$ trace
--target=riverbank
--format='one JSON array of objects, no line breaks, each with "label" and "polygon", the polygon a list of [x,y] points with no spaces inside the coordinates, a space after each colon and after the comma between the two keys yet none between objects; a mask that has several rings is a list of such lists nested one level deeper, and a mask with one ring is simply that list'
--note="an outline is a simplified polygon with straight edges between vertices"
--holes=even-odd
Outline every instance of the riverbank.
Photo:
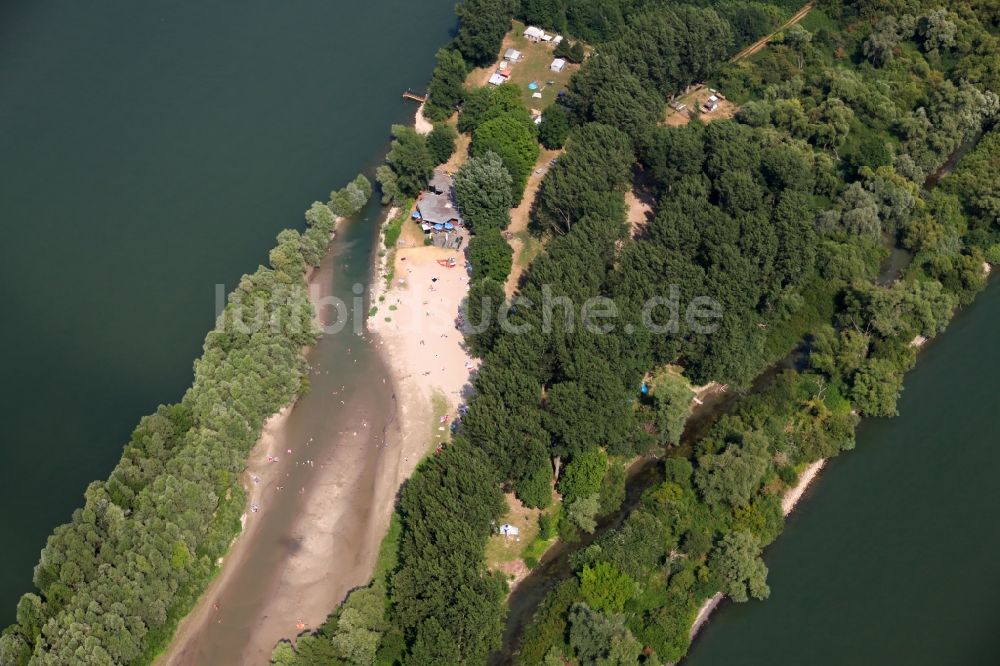
[{"label": "riverbank", "polygon": [[[247,509],[241,519],[244,528],[231,546],[217,576],[191,612],[182,620],[166,653],[156,661],[161,664],[267,663],[275,643],[321,625],[351,589],[368,581],[391,513],[392,499],[402,479],[400,468],[405,453],[394,445],[400,438],[392,404],[392,386],[376,351],[361,332],[348,329],[322,336],[316,344],[304,350],[310,369],[310,390],[267,421],[261,437],[249,455],[242,482],[247,494]],[[320,327],[334,324],[338,313],[324,304],[335,298],[348,302],[352,282],[369,274],[372,229],[365,218],[338,222],[338,234],[319,267],[307,274],[310,298]]]},{"label": "riverbank", "polygon": [[[820,459],[807,466],[800,475],[796,485],[788,490],[784,495],[781,502],[782,512],[785,517],[790,515],[810,485],[817,477],[826,463],[826,459]],[[706,600],[699,610],[690,630],[690,638],[693,640],[715,609],[720,604],[724,597],[723,593],[719,592]]]}]

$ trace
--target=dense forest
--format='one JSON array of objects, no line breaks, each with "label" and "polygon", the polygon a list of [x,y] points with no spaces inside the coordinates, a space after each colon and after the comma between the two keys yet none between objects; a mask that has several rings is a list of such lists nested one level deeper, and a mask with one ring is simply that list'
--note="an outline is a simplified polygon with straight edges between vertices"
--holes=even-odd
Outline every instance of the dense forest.
[{"label": "dense forest", "polygon": [[[826,1],[755,56],[731,64],[728,57],[779,26],[801,6],[799,2],[598,2],[590,0],[522,0],[519,5],[485,1],[462,4],[459,37],[439,53],[427,113],[443,122],[459,108],[458,130],[472,135],[474,150],[456,178],[457,199],[481,242],[495,248],[535,156],[515,90],[465,88],[466,73],[495,58],[511,15],[596,46],[555,106],[545,109],[536,139],[547,148],[567,148],[545,177],[531,213],[535,232],[546,243],[508,303],[502,288],[511,260],[500,251],[474,255],[469,318],[500,302],[511,327],[493,324],[468,336],[468,344],[484,360],[459,431],[444,452],[423,462],[401,494],[394,568],[372,586],[354,593],[321,631],[274,654],[280,664],[373,663],[482,663],[499,647],[508,585],[485,561],[485,545],[508,510],[502,492],[511,491],[527,507],[546,507],[542,531],[572,541],[623,502],[622,462],[643,454],[659,456],[662,477],[622,524],[573,556],[574,575],[549,593],[513,649],[515,662],[526,664],[672,663],[685,654],[695,613],[704,601],[721,591],[737,602],[769,594],[761,552],[783,529],[780,499],[807,464],[851,448],[861,416],[894,416],[904,374],[915,362],[918,341],[938,334],[985,283],[988,264],[1000,261],[997,146],[999,5],[993,1],[943,5],[933,0]],[[667,103],[690,85],[706,81],[739,107],[734,119],[664,125]],[[743,396],[696,442],[679,442],[691,402],[689,383],[724,382]],[[710,335],[642,309],[651,299],[677,297],[682,304],[709,294],[722,308]],[[614,301],[620,326],[597,334],[581,326],[581,304],[597,295]],[[655,198],[655,216],[635,234],[626,223],[625,193],[640,186]],[[573,303],[547,332],[536,307],[545,295]],[[896,272],[885,260],[892,248],[907,250],[910,262]],[[364,627],[355,618],[356,594],[375,607]],[[986,134],[949,175],[938,169]],[[750,385],[783,358],[792,358],[754,388]]]},{"label": "dense forest", "polygon": [[[438,55],[425,115],[439,123],[430,137],[396,126],[392,148],[378,175],[385,201],[412,198],[455,147],[449,120],[471,137],[470,158],[455,177],[456,199],[473,230],[469,319],[499,306],[507,320],[469,334],[468,345],[484,361],[458,432],[444,451],[423,461],[400,494],[396,520],[371,586],[355,590],[319,631],[275,649],[274,664],[480,664],[500,647],[508,586],[504,575],[487,567],[485,545],[508,510],[506,490],[527,507],[545,508],[546,531],[572,542],[624,501],[623,462],[643,454],[659,457],[662,477],[621,525],[573,556],[574,574],[548,594],[512,653],[519,664],[659,664],[682,658],[698,606],[719,591],[736,601],[768,596],[762,549],[782,532],[781,497],[806,464],[851,448],[860,416],[892,416],[918,340],[937,335],[986,282],[984,266],[1000,261],[1000,199],[997,176],[1000,5],[994,0],[821,0],[806,18],[751,58],[729,63],[728,58],[790,17],[800,2],[619,0],[467,0],[458,7],[459,33]],[[154,654],[198,595],[237,529],[244,502],[237,476],[265,418],[306,389],[301,351],[312,335],[308,324],[243,336],[220,324],[208,337],[193,387],[181,402],[143,420],[111,477],[88,488],[85,507],[51,537],[34,575],[39,594],[26,594],[0,642],[0,663],[142,663]],[[493,62],[514,17],[564,33],[594,49],[537,128],[514,87],[466,88],[470,68]],[[228,307],[254,311],[279,283],[304,297],[303,270],[318,261],[335,217],[371,192],[360,182],[310,209],[306,233],[282,232],[268,267],[244,279]],[[534,204],[531,225],[544,246],[507,302],[503,286],[513,264],[502,234],[539,155],[539,145],[566,149],[546,175]],[[721,382],[741,391],[789,353],[797,363],[750,391],[696,443],[679,442],[690,405],[689,383]],[[664,125],[668,102],[689,85],[706,81],[739,107],[734,119]],[[691,303],[706,295],[719,306],[710,332],[645,305],[653,299]],[[625,194],[638,186],[655,198],[654,218],[641,230],[629,229]],[[583,304],[596,296],[611,300],[619,313],[612,331],[583,326]],[[898,274],[885,274],[883,260],[897,246],[912,258]],[[534,305],[552,297],[569,304],[550,325]],[[937,173],[952,154],[983,136],[951,174]]]},{"label": "dense forest", "polygon": [[269,256],[269,265],[243,277],[205,341],[203,356],[194,363],[194,382],[178,404],[163,406],[140,422],[108,480],[92,482],[85,492],[85,505],[49,537],[33,576],[38,592],[25,594],[18,603],[15,623],[0,635],[0,664],[104,665],[149,663],[166,646],[176,626],[210,581],[222,556],[241,529],[240,516],[245,512],[245,495],[240,479],[249,451],[258,440],[265,420],[308,389],[308,371],[302,349],[316,339],[305,274],[325,256],[338,216],[358,212],[372,194],[372,186],[363,175],[342,189],[332,192],[328,205],[317,201],[306,213],[306,231],[283,230]]}]

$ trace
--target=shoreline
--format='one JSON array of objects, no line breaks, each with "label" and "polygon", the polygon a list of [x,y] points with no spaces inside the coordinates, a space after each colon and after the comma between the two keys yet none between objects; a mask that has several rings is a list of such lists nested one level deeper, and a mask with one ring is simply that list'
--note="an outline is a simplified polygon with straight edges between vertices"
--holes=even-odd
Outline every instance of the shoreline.
[{"label": "shoreline", "polygon": [[[369,582],[394,508],[394,499],[400,486],[413,470],[404,463],[414,457],[400,420],[408,411],[400,405],[398,385],[384,386],[391,377],[377,338],[371,345],[371,354],[378,359],[371,369],[386,376],[382,383],[365,378],[341,401],[344,405],[315,436],[303,447],[292,418],[308,391],[265,421],[261,436],[249,454],[241,480],[247,495],[239,533],[233,539],[213,579],[175,630],[172,640],[153,663],[164,666],[212,663],[220,650],[243,663],[268,663],[275,644],[321,627],[350,591]],[[331,288],[338,262],[334,234],[323,262],[307,272],[308,286],[317,324],[322,325],[326,313],[318,306]],[[319,375],[330,363],[329,354],[309,357],[318,344],[302,348],[310,363],[310,375]],[[372,411],[372,395],[379,392],[394,403],[383,411],[384,421]],[[250,576],[261,593],[247,601],[243,593]],[[288,482],[302,483],[301,493],[278,493]],[[310,390],[325,404],[331,401],[315,384]],[[314,461],[307,465],[302,455]]]},{"label": "shoreline", "polygon": [[[781,501],[783,516],[787,517],[792,513],[809,487],[815,480],[827,463],[827,459],[821,459],[809,464],[802,472],[796,485],[787,490]],[[705,601],[699,609],[689,633],[689,640],[693,640],[708,621],[712,613],[724,598],[724,594],[720,591]],[[909,344],[919,352],[923,350],[932,339],[918,334]],[[992,276],[993,266],[986,261],[983,266],[984,274],[988,281]]]},{"label": "shoreline", "polygon": [[[434,424],[436,398],[444,394],[449,424],[463,400],[474,364],[461,345],[463,339],[453,320],[469,286],[463,269],[444,270],[437,265],[437,253],[448,252],[434,247],[384,248],[385,226],[401,212],[397,205],[379,211],[378,235],[369,264],[369,307],[395,296],[398,305],[405,297],[421,313],[428,305],[428,291],[443,291],[437,307],[426,309],[426,320],[410,315],[409,326],[390,326],[382,320],[384,308],[379,308],[379,317],[365,317],[364,330],[391,383],[393,402],[381,438],[390,454],[365,455],[363,461],[337,465],[321,464],[307,502],[301,502],[290,519],[296,530],[308,524],[300,552],[284,557],[279,571],[270,571],[261,585],[267,587],[269,596],[240,656],[243,663],[267,663],[274,645],[320,627],[352,590],[370,581],[380,546],[389,525],[399,490],[427,452],[438,431],[447,431],[448,425]],[[253,544],[259,539],[260,520],[250,520],[252,506],[262,505],[266,490],[275,487],[289,463],[273,464],[267,458],[284,456],[289,420],[301,396],[265,421],[258,441],[248,455],[242,479],[247,496],[240,530],[219,562],[217,574],[176,628],[172,639],[153,664],[169,666],[191,663],[221,610],[218,600],[242,569]],[[449,347],[444,366],[436,373],[422,367],[431,356],[406,349],[415,332],[437,335],[440,327]],[[337,218],[328,253],[319,266],[311,267],[304,275],[319,325],[323,317],[316,299],[323,298],[321,281],[329,272],[324,267],[336,251],[333,244],[343,218]],[[446,273],[450,280],[426,281],[416,288],[387,284],[391,260],[397,276],[408,271]],[[337,522],[351,522],[358,538],[320,544],[309,533],[330,537]],[[345,488],[343,468],[365,468],[354,474],[363,487]],[[422,107],[416,111],[415,126],[421,129]],[[285,616],[278,629],[276,616]],[[308,346],[301,351],[305,356],[313,348]],[[331,449],[347,448],[333,443]],[[320,511],[309,508],[320,504]]]},{"label": "shoreline", "polygon": [[[285,438],[289,419],[302,396],[298,397],[264,421],[259,438],[247,455],[245,468],[241,474],[241,484],[246,494],[244,510],[240,517],[241,528],[232,539],[226,553],[216,561],[217,570],[210,583],[200,594],[189,611],[180,619],[167,646],[153,661],[153,665],[168,666],[186,657],[190,642],[209,624],[210,611],[214,609],[210,602],[235,574],[246,557],[247,544],[252,542],[262,522],[248,520],[251,508],[261,503],[265,489],[274,486],[284,468],[269,463],[267,458],[281,454],[281,443]],[[319,327],[322,323],[319,300],[321,296],[319,279],[323,272],[323,265],[332,255],[338,230],[345,218],[337,216],[330,237],[327,253],[318,265],[307,267],[304,278],[314,312],[313,321]],[[300,350],[304,358],[313,349],[314,345],[307,345]]]},{"label": "shoreline", "polygon": [[[787,517],[792,513],[809,487],[816,479],[821,471],[827,463],[827,459],[820,459],[808,465],[802,472],[796,485],[786,491],[782,498],[781,504],[783,516]],[[693,640],[708,621],[712,613],[722,601],[725,596],[722,592],[718,592],[704,602],[698,611],[689,633],[689,640]]]}]

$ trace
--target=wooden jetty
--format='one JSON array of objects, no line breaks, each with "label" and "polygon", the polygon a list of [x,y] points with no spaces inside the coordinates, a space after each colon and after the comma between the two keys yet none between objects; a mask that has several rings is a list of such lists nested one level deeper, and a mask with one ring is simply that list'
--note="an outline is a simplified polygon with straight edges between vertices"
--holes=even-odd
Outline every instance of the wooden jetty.
[{"label": "wooden jetty", "polygon": [[427,99],[427,95],[420,95],[415,93],[408,89],[402,95],[403,99],[406,99],[416,101],[420,103],[424,103]]}]

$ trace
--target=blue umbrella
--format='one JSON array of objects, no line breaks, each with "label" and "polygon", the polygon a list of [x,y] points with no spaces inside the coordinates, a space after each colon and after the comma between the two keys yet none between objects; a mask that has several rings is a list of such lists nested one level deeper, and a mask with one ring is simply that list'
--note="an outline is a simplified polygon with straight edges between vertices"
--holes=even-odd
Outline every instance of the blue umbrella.
[{"label": "blue umbrella", "polygon": [[435,223],[434,228],[436,231],[440,231],[443,230],[443,225],[441,224],[436,224]]},{"label": "blue umbrella", "polygon": [[451,230],[454,229],[454,225],[451,223],[449,222],[444,224],[444,228],[447,230]]}]

